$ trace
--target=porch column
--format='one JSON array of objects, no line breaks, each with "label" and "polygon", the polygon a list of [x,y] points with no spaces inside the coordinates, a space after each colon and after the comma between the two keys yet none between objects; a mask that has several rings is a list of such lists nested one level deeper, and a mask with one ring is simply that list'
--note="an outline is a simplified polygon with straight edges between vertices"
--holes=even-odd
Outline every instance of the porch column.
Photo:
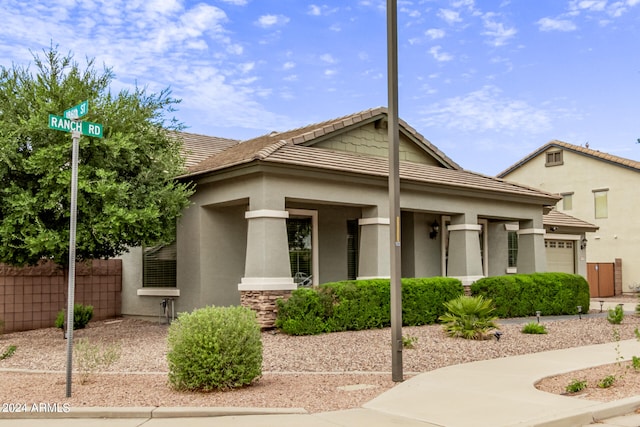
[{"label": "porch column", "polygon": [[245,262],[245,274],[238,286],[241,296],[241,305],[250,307],[256,311],[260,325],[264,328],[269,328],[274,326],[276,315],[276,300],[280,298],[287,298],[296,287],[292,277],[289,258],[289,251],[286,227],[286,220],[289,216],[287,211],[282,210],[260,209],[245,212],[245,217],[248,221],[247,238],[247,248]]},{"label": "porch column", "polygon": [[518,273],[526,273],[545,272],[547,268],[546,263],[546,253],[544,245],[544,241],[545,231],[542,225],[542,219],[537,223],[532,220],[520,221],[519,225],[518,236],[518,245],[517,268]]},{"label": "porch column", "polygon": [[390,278],[389,243],[389,226],[390,222],[388,217],[368,217],[359,219],[360,231],[359,265],[358,268],[359,274],[357,279],[384,278]]},{"label": "porch column", "polygon": [[448,227],[449,237],[448,260],[447,276],[457,278],[461,280],[464,286],[469,286],[478,279],[484,277],[483,272],[479,235],[481,229],[481,225],[477,224],[477,215],[462,214],[460,215],[452,216],[451,223]]}]

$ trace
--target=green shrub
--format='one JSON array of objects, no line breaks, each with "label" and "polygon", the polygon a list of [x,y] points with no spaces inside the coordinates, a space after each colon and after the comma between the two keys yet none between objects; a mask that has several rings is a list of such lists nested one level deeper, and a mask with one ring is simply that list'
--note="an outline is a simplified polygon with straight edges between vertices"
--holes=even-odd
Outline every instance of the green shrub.
[{"label": "green shrub", "polygon": [[177,390],[203,391],[224,390],[249,385],[262,374],[262,344],[260,327],[257,322],[255,312],[245,307],[207,307],[188,313],[183,313],[169,326],[168,337],[169,351],[167,355],[169,366],[169,383]]},{"label": "green shrub", "polygon": [[613,375],[608,375],[598,382],[597,386],[600,388],[608,388],[612,386],[615,382],[617,378]]},{"label": "green shrub", "polygon": [[418,340],[418,338],[417,337],[409,336],[410,335],[404,336],[403,334],[402,339],[402,344],[403,348],[408,349],[413,349]]},{"label": "green shrub", "polygon": [[336,282],[323,284],[318,291],[321,295],[325,293],[329,296],[325,301],[331,301],[333,307],[328,311],[327,326],[327,331],[361,330],[384,327],[390,325],[390,291],[389,280],[378,279],[370,280]]},{"label": "green shrub", "polygon": [[402,279],[402,318],[404,326],[416,326],[436,323],[439,317],[445,313],[444,303],[464,294],[464,289],[459,279],[442,277],[434,277],[432,278]]},{"label": "green shrub", "polygon": [[[93,316],[93,306],[89,305],[78,304],[74,304],[74,321],[73,330],[84,329],[89,322]],[[65,328],[66,318],[66,313],[64,309],[58,312],[54,325],[58,328],[63,329]]]},{"label": "green shrub", "polygon": [[632,356],[632,366],[635,371],[640,371],[640,358],[636,356]]},{"label": "green shrub", "polygon": [[521,332],[527,334],[547,334],[547,331],[545,326],[541,324],[533,322],[532,322],[525,324],[522,329]]},{"label": "green shrub", "polygon": [[565,391],[568,393],[577,393],[583,390],[587,387],[587,383],[586,380],[580,380],[574,379],[565,387]]},{"label": "green shrub", "polygon": [[608,310],[607,320],[612,324],[621,324],[624,318],[624,313],[622,305],[618,305],[614,308]]},{"label": "green shrub", "polygon": [[0,360],[3,360],[8,358],[12,356],[15,352],[17,348],[18,347],[14,345],[10,345],[5,351],[0,354]]},{"label": "green shrub", "polygon": [[[278,311],[275,326],[287,334],[296,335],[306,335],[349,330],[360,330],[390,326],[390,283],[388,279],[373,279],[367,280],[348,281],[325,283],[316,288],[300,288],[294,291],[288,300],[277,300]],[[402,279],[403,326],[412,326],[435,323],[440,315],[445,313],[443,303],[463,294],[463,287],[459,279],[437,277],[433,278]]]},{"label": "green shrub", "polygon": [[333,305],[329,292],[321,292],[312,288],[298,288],[292,292],[291,297],[287,300],[277,300],[277,317],[275,322],[275,326],[281,329],[286,333],[292,335],[312,335],[322,333],[328,331],[327,319],[331,316]]},{"label": "green shrub", "polygon": [[488,277],[480,279],[471,285],[471,295],[481,295],[494,301],[497,316],[502,318],[531,316],[538,310],[544,315],[577,314],[577,306],[582,306],[584,313],[588,312],[590,300],[588,283],[582,276],[568,273],[535,273],[531,274],[520,274]]},{"label": "green shrub", "polygon": [[481,296],[464,296],[464,295],[444,303],[447,313],[439,318],[443,324],[444,329],[450,336],[468,339],[483,339],[486,333],[497,328],[495,321],[498,318],[493,315],[494,310],[491,299],[486,299]]}]

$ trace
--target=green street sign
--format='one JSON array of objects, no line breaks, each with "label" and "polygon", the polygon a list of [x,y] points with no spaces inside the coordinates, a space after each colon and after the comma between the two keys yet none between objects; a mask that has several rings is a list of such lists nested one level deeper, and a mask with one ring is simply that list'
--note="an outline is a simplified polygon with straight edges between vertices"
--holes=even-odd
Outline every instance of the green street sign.
[{"label": "green street sign", "polygon": [[83,102],[69,109],[64,111],[63,116],[69,119],[77,119],[84,116],[88,113],[88,101],[83,101]]},{"label": "green street sign", "polygon": [[77,121],[62,117],[50,114],[48,126],[51,129],[67,132],[71,132],[75,131],[79,132],[83,135],[92,137],[103,138],[103,125],[89,122]]}]

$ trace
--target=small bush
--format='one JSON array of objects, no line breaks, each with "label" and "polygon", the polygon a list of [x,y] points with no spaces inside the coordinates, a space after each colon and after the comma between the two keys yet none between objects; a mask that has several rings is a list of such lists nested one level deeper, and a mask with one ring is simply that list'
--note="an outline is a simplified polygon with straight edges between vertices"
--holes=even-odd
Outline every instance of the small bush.
[{"label": "small bush", "polygon": [[83,384],[87,383],[92,375],[99,371],[106,369],[114,363],[120,358],[120,347],[114,344],[104,347],[90,343],[88,339],[82,338],[74,342],[74,350],[73,354],[78,371],[80,375],[80,383]]},{"label": "small bush", "polygon": [[545,326],[541,324],[533,322],[532,322],[525,324],[522,329],[521,332],[527,334],[547,334],[547,331]]},{"label": "small bush", "polygon": [[597,386],[600,388],[608,388],[612,386],[615,382],[617,378],[613,375],[608,375],[598,382]]},{"label": "small bush", "polygon": [[621,324],[624,318],[624,313],[623,309],[621,305],[617,305],[614,309],[609,309],[608,311],[607,320],[612,324]]},{"label": "small bush", "polygon": [[408,349],[413,349],[419,338],[411,336],[407,335],[408,336],[402,336],[402,342],[403,348]]},{"label": "small bush", "polygon": [[450,336],[468,339],[484,339],[486,333],[497,328],[495,321],[498,318],[493,315],[494,310],[491,299],[485,299],[481,296],[472,297],[464,295],[444,303],[447,313],[439,318],[443,324],[444,329]]},{"label": "small bush", "polygon": [[[74,321],[73,330],[84,329],[89,322],[93,316],[93,306],[89,305],[78,304],[74,304]],[[63,329],[65,328],[66,318],[66,313],[64,309],[58,312],[54,325],[58,328]]]},{"label": "small bush", "polygon": [[565,391],[568,393],[577,393],[583,390],[587,387],[587,383],[586,380],[580,380],[574,379],[565,387]]},{"label": "small bush", "polygon": [[632,356],[632,366],[635,371],[640,371],[640,358],[636,356]]},{"label": "small bush", "polygon": [[0,360],[3,360],[8,358],[12,356],[15,352],[17,348],[18,347],[14,345],[10,345],[1,355],[0,353]]},{"label": "small bush", "polygon": [[183,313],[169,326],[168,337],[169,351],[167,355],[169,366],[169,382],[176,390],[207,391],[232,389],[250,384],[262,374],[262,344],[260,327],[257,322],[255,312],[245,307],[207,307],[188,313]]}]

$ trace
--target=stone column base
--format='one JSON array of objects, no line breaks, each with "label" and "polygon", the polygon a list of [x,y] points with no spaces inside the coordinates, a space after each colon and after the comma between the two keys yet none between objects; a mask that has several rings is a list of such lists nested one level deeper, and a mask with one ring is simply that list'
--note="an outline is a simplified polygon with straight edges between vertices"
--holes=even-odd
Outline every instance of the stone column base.
[{"label": "stone column base", "polygon": [[241,305],[250,308],[256,312],[258,322],[262,329],[270,329],[275,327],[275,323],[277,312],[276,300],[281,299],[287,299],[291,296],[292,290],[277,290],[257,291],[240,291]]}]

